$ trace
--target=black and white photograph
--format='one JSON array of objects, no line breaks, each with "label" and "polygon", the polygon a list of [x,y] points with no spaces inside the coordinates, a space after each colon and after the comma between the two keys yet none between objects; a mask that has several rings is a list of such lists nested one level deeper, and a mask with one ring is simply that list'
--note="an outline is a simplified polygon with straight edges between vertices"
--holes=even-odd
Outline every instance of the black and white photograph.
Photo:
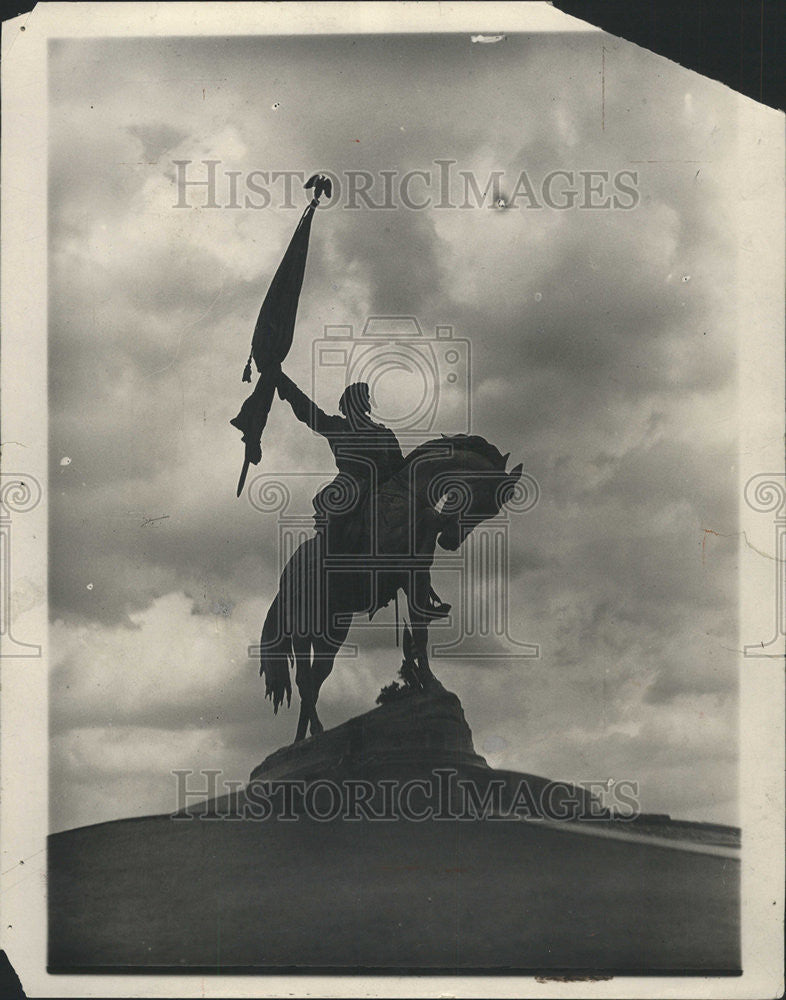
[{"label": "black and white photograph", "polygon": [[716,80],[543,4],[51,4],[3,24],[2,654],[3,948],[27,993],[36,996],[778,996],[783,964],[783,661],[786,636],[786,481],[783,452],[784,114]]}]

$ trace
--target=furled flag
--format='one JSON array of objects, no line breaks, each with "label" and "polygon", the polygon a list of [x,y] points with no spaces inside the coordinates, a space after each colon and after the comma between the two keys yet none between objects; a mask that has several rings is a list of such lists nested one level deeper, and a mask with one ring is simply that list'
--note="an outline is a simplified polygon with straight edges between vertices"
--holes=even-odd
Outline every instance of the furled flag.
[{"label": "furled flag", "polygon": [[258,464],[261,459],[261,440],[277,385],[282,363],[288,353],[292,343],[298,304],[305,269],[312,218],[322,193],[331,198],[332,186],[329,178],[318,174],[311,177],[305,185],[306,190],[313,188],[313,198],[304,212],[269,288],[261,308],[253,335],[250,354],[243,375],[243,382],[251,382],[253,360],[260,375],[253,392],[243,404],[239,413],[230,423],[242,432],[245,445],[245,457],[237,489],[237,496],[241,495],[250,463]]}]

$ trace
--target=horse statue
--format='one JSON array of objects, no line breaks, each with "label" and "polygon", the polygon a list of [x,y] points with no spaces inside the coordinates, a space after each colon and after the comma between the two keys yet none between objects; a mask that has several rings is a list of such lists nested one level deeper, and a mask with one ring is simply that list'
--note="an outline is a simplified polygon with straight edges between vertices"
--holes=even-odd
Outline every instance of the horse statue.
[{"label": "horse statue", "polygon": [[[395,474],[366,495],[359,505],[353,497],[353,528],[341,552],[331,552],[330,531],[323,530],[303,542],[290,558],[281,575],[278,592],[268,612],[262,629],[260,674],[265,677],[266,691],[276,713],[284,699],[291,703],[290,669],[294,663],[300,706],[295,742],[324,731],[316,711],[319,692],[348,633],[354,614],[364,612],[371,617],[402,590],[406,596],[410,628],[401,675],[408,686],[426,691],[433,676],[428,661],[430,570],[437,546],[455,552],[478,524],[495,516],[511,497],[522,472],[521,464],[506,472],[508,457],[480,436],[458,434],[429,441],[415,447]],[[352,506],[347,497],[325,497],[323,503],[331,503],[337,513]]]}]

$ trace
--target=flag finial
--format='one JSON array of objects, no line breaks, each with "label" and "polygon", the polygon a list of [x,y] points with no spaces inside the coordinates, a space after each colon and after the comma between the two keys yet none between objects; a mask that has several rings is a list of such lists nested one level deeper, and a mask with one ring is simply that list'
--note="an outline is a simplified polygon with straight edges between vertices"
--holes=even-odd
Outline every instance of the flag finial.
[{"label": "flag finial", "polygon": [[332,196],[332,182],[326,175],[317,173],[310,177],[304,186],[306,190],[314,188],[314,200],[317,205],[323,192],[329,200]]}]

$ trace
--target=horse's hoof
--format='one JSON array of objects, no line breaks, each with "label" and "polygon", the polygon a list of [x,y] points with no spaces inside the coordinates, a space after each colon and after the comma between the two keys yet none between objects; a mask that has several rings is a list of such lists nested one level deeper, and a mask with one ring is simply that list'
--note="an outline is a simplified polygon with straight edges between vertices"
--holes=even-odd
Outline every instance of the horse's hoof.
[{"label": "horse's hoof", "polygon": [[411,689],[418,690],[420,685],[418,679],[415,669],[405,662],[400,669],[400,675],[407,688]]},{"label": "horse's hoof", "polygon": [[425,693],[429,690],[435,678],[434,674],[429,669],[427,671],[420,673],[417,678],[420,690]]}]

